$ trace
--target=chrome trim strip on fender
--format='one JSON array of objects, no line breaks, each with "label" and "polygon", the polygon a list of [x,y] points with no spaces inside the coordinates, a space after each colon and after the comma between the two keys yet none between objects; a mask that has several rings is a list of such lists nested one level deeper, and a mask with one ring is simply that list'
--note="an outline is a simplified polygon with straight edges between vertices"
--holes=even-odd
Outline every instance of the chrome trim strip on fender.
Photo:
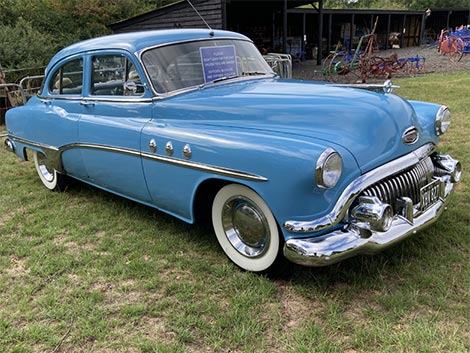
[{"label": "chrome trim strip on fender", "polygon": [[150,159],[165,163],[176,165],[188,168],[207,172],[222,175],[246,180],[255,181],[268,181],[268,178],[258,175],[245,172],[223,167],[214,166],[202,163],[185,160],[177,159],[172,157],[160,155],[155,155],[147,153],[141,153],[142,158]]},{"label": "chrome trim strip on fender", "polygon": [[10,136],[11,139],[19,143],[35,147],[41,149],[46,153],[48,162],[47,167],[55,168],[58,172],[65,173],[61,160],[61,155],[64,151],[77,148],[93,149],[98,150],[120,153],[157,161],[178,166],[220,175],[241,179],[253,181],[267,181],[268,179],[262,176],[228,168],[210,165],[202,163],[179,159],[167,156],[151,154],[135,150],[105,145],[76,143],[63,146],[58,148],[51,146],[22,139],[16,137]]},{"label": "chrome trim strip on fender", "polygon": [[352,181],[345,189],[339,198],[332,210],[326,215],[318,219],[310,221],[297,221],[289,220],[284,223],[284,227],[287,231],[295,233],[310,233],[329,228],[339,223],[345,217],[346,213],[356,197],[365,189],[371,185],[381,180],[385,177],[399,172],[408,168],[414,165],[427,156],[436,148],[433,144],[426,144],[409,154],[392,161],[365,174]]},{"label": "chrome trim strip on fender", "polygon": [[[46,152],[48,158],[44,162],[47,168],[50,170],[54,169],[61,173],[66,173],[63,169],[60,156],[61,156],[61,151],[56,147],[40,143],[34,142],[24,139],[10,135],[8,136],[12,141],[26,145],[32,146],[42,150]],[[26,158],[26,155],[23,157]]]}]

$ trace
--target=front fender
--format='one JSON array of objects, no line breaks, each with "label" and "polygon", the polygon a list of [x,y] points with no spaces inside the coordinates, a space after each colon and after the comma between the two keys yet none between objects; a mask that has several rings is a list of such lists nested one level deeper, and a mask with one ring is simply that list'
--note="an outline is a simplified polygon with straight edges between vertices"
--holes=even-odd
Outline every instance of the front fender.
[{"label": "front fender", "polygon": [[430,140],[437,144],[438,140],[438,137],[436,133],[435,125],[436,115],[441,105],[437,104],[418,101],[408,101],[415,111],[422,131],[421,139]]},{"label": "front fender", "polygon": [[[145,173],[157,207],[190,222],[194,221],[194,214],[192,208],[198,187],[208,179],[214,179],[237,183],[250,187],[262,197],[270,208],[280,225],[293,217],[300,219],[322,216],[330,211],[344,187],[360,174],[356,161],[347,150],[333,143],[318,142],[308,138],[300,139],[283,134],[245,129],[230,128],[230,131],[221,127],[190,123],[169,124],[163,121],[151,121],[144,129],[142,137],[142,150],[148,149],[148,141],[154,140],[156,148],[153,158],[161,161],[158,166],[152,161],[144,161]],[[320,189],[315,185],[315,170],[317,159],[326,148],[332,148],[339,152],[343,159],[343,174],[336,187],[330,190]],[[171,157],[165,157],[165,146],[170,140],[174,152]],[[191,148],[191,155],[188,159],[184,157],[182,152],[187,145]],[[258,176],[245,178],[245,174]],[[224,169],[235,173],[223,173]]]}]

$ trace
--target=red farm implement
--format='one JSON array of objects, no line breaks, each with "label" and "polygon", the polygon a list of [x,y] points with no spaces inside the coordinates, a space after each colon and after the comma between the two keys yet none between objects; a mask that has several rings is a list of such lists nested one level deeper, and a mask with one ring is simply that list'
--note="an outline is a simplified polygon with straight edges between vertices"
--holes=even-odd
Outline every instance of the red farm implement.
[{"label": "red farm implement", "polygon": [[[343,49],[340,42],[334,51],[324,60],[323,69],[323,74],[329,76],[329,80],[334,82],[353,83],[365,83],[369,80],[387,79],[391,78],[393,74],[406,75],[412,75],[424,72],[425,57],[418,56],[407,58],[398,58],[397,54],[393,52],[390,56],[385,57],[375,54],[378,46],[375,35],[378,17],[371,33],[361,37],[356,50],[351,51]],[[367,43],[364,50],[361,50],[361,44]]]},{"label": "red farm implement", "polygon": [[470,30],[466,28],[462,28],[453,32],[446,30],[442,30],[439,37],[438,45],[438,49],[440,53],[447,56],[451,62],[459,62],[464,55],[470,55]]}]

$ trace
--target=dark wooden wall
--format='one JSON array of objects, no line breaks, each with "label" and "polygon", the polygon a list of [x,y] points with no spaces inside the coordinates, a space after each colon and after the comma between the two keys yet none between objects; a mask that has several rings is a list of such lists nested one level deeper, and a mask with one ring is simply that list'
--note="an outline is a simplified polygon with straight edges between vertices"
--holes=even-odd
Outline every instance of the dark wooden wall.
[{"label": "dark wooden wall", "polygon": [[[170,5],[118,23],[116,23],[110,26],[114,33],[131,32],[135,31],[159,29],[180,28],[207,28],[205,24],[190,5],[185,1]],[[218,29],[223,28],[223,11],[222,0],[192,0],[191,2],[211,28]]]}]

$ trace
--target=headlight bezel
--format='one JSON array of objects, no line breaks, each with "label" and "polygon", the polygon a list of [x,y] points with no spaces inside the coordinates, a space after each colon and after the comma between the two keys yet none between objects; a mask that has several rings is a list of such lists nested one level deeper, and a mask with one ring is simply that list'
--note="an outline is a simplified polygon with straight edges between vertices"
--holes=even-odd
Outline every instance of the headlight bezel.
[{"label": "headlight bezel", "polygon": [[451,122],[451,113],[447,106],[442,105],[436,114],[435,121],[435,131],[437,136],[440,136],[446,133],[450,126]]},{"label": "headlight bezel", "polygon": [[318,187],[324,189],[331,189],[335,187],[340,179],[342,174],[343,168],[343,160],[341,156],[337,151],[332,148],[327,148],[322,152],[317,161],[315,171],[315,180]]}]

